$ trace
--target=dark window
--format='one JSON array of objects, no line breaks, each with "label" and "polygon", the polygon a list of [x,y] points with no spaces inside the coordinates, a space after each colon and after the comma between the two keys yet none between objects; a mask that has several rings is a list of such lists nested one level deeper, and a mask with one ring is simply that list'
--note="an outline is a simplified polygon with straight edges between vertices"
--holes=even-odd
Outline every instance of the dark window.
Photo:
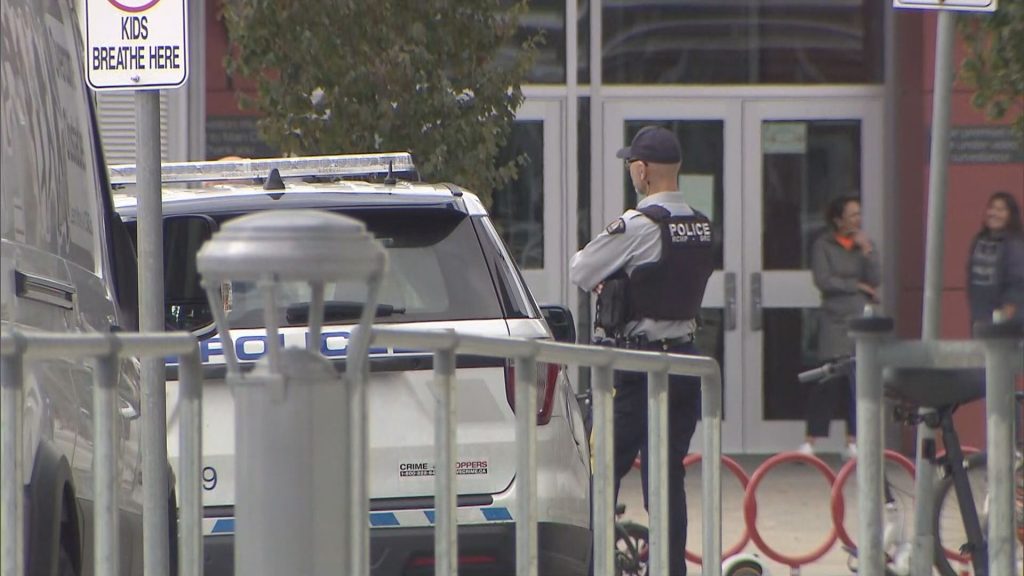
[{"label": "dark window", "polygon": [[883,79],[883,19],[885,2],[877,0],[681,0],[676,2],[628,2],[606,3],[603,9],[603,81],[610,84],[741,84],[786,83],[816,84],[827,83],[881,83]]},{"label": "dark window", "polygon": [[503,165],[517,158],[524,157],[525,163],[519,166],[517,179],[494,191],[492,205],[489,211],[494,225],[518,266],[525,269],[539,269],[544,267],[544,126],[542,121],[515,121],[509,140],[498,156],[497,165]]},{"label": "dark window", "polygon": [[[365,222],[369,231],[387,247],[389,267],[378,301],[377,323],[463,320],[501,318],[502,314],[481,248],[468,216],[449,210],[353,210],[345,213]],[[262,328],[264,324],[262,292],[252,282],[234,282],[225,290],[224,303],[228,311],[228,321],[233,328]],[[353,323],[357,321],[361,303],[365,302],[367,286],[363,283],[342,281],[328,284],[325,291],[327,323]],[[280,326],[303,326],[307,324],[311,297],[309,285],[303,282],[283,282],[278,287],[278,321]],[[213,215],[220,224],[240,215]],[[178,258],[195,257],[194,252],[185,257],[185,251],[177,251]],[[175,268],[175,262],[166,262],[168,269]]]},{"label": "dark window", "polygon": [[500,55],[501,61],[510,62],[516,58],[523,43],[532,37],[539,37],[536,56],[524,82],[531,84],[564,84],[566,80],[565,64],[566,56],[565,0],[531,0],[526,11],[521,15],[518,30],[512,41],[502,48]]},{"label": "dark window", "polygon": [[477,222],[477,233],[485,254],[491,276],[506,318],[523,318],[538,317],[539,313],[525,284],[515,265],[504,257],[498,244],[500,240],[496,235],[493,225],[483,218],[479,218]]}]

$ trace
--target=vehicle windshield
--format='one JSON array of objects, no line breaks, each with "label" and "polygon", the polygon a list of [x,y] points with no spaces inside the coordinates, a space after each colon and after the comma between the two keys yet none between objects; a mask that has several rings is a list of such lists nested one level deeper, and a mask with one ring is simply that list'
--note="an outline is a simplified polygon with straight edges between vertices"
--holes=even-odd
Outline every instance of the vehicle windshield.
[{"label": "vehicle windshield", "polygon": [[[501,318],[502,312],[485,259],[470,218],[464,214],[450,210],[359,209],[343,213],[363,221],[371,233],[385,246],[388,256],[388,268],[379,295],[375,321],[380,323],[467,320]],[[222,299],[230,327],[237,329],[261,328],[265,326],[263,292],[254,282],[233,282],[222,287]],[[367,294],[367,286],[361,282],[342,281],[326,284],[325,289],[325,324],[358,322]],[[304,282],[281,282],[277,287],[275,315],[279,326],[307,326],[309,322],[311,287]],[[179,324],[173,316],[177,313],[189,316],[181,319],[188,326],[195,327],[194,317],[211,318],[206,304],[192,300],[185,305],[167,307],[169,325]],[[165,270],[181,270],[194,265],[195,247],[185,253],[165,247]],[[220,225],[242,214],[211,215]],[[193,294],[203,294],[196,287],[184,291]],[[164,280],[170,285],[176,282],[170,276]],[[181,290],[168,286],[168,294]]]}]

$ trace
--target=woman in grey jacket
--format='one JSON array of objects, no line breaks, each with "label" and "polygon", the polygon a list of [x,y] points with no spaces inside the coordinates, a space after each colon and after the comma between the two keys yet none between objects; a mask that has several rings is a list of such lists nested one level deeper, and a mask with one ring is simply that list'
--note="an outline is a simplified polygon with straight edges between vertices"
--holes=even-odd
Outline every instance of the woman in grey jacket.
[{"label": "woman in grey jacket", "polygon": [[[854,341],[849,337],[847,324],[850,319],[862,314],[866,304],[878,302],[878,291],[880,284],[880,269],[878,255],[874,245],[861,228],[861,206],[858,198],[851,196],[836,198],[828,205],[825,216],[829,229],[816,239],[812,247],[811,262],[814,283],[821,293],[821,304],[818,338],[818,354],[822,361],[848,356],[854,353]],[[846,377],[847,385],[837,386],[831,382],[815,384],[808,395],[807,426],[806,442],[799,448],[801,452],[813,454],[815,439],[828,436],[829,424],[841,391],[849,391],[850,404],[846,419],[848,442],[845,456],[852,457],[855,453],[856,418],[853,409],[853,365]]]},{"label": "woman in grey jacket", "polygon": [[1024,234],[1022,228],[1020,209],[1014,197],[1007,192],[1000,191],[993,194],[989,199],[982,228],[972,241],[967,270],[967,291],[972,323],[993,321],[993,312],[998,311],[1004,320],[1024,316]]}]

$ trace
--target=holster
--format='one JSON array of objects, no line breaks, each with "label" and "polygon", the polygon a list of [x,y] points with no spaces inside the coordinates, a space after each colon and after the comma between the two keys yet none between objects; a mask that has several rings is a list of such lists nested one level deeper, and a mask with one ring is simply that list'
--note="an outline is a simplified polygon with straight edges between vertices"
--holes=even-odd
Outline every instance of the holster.
[{"label": "holster", "polygon": [[624,274],[617,274],[605,280],[596,304],[595,328],[601,328],[607,336],[620,335],[629,319],[629,278]]}]

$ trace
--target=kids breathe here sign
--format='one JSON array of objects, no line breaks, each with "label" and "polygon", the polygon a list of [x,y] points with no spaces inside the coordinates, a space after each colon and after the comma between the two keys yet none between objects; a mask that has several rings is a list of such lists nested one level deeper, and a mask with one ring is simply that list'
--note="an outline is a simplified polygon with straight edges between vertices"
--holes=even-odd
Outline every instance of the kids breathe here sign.
[{"label": "kids breathe here sign", "polygon": [[85,0],[85,58],[88,84],[95,90],[163,89],[180,87],[186,82],[188,75],[188,35],[187,0]]}]

